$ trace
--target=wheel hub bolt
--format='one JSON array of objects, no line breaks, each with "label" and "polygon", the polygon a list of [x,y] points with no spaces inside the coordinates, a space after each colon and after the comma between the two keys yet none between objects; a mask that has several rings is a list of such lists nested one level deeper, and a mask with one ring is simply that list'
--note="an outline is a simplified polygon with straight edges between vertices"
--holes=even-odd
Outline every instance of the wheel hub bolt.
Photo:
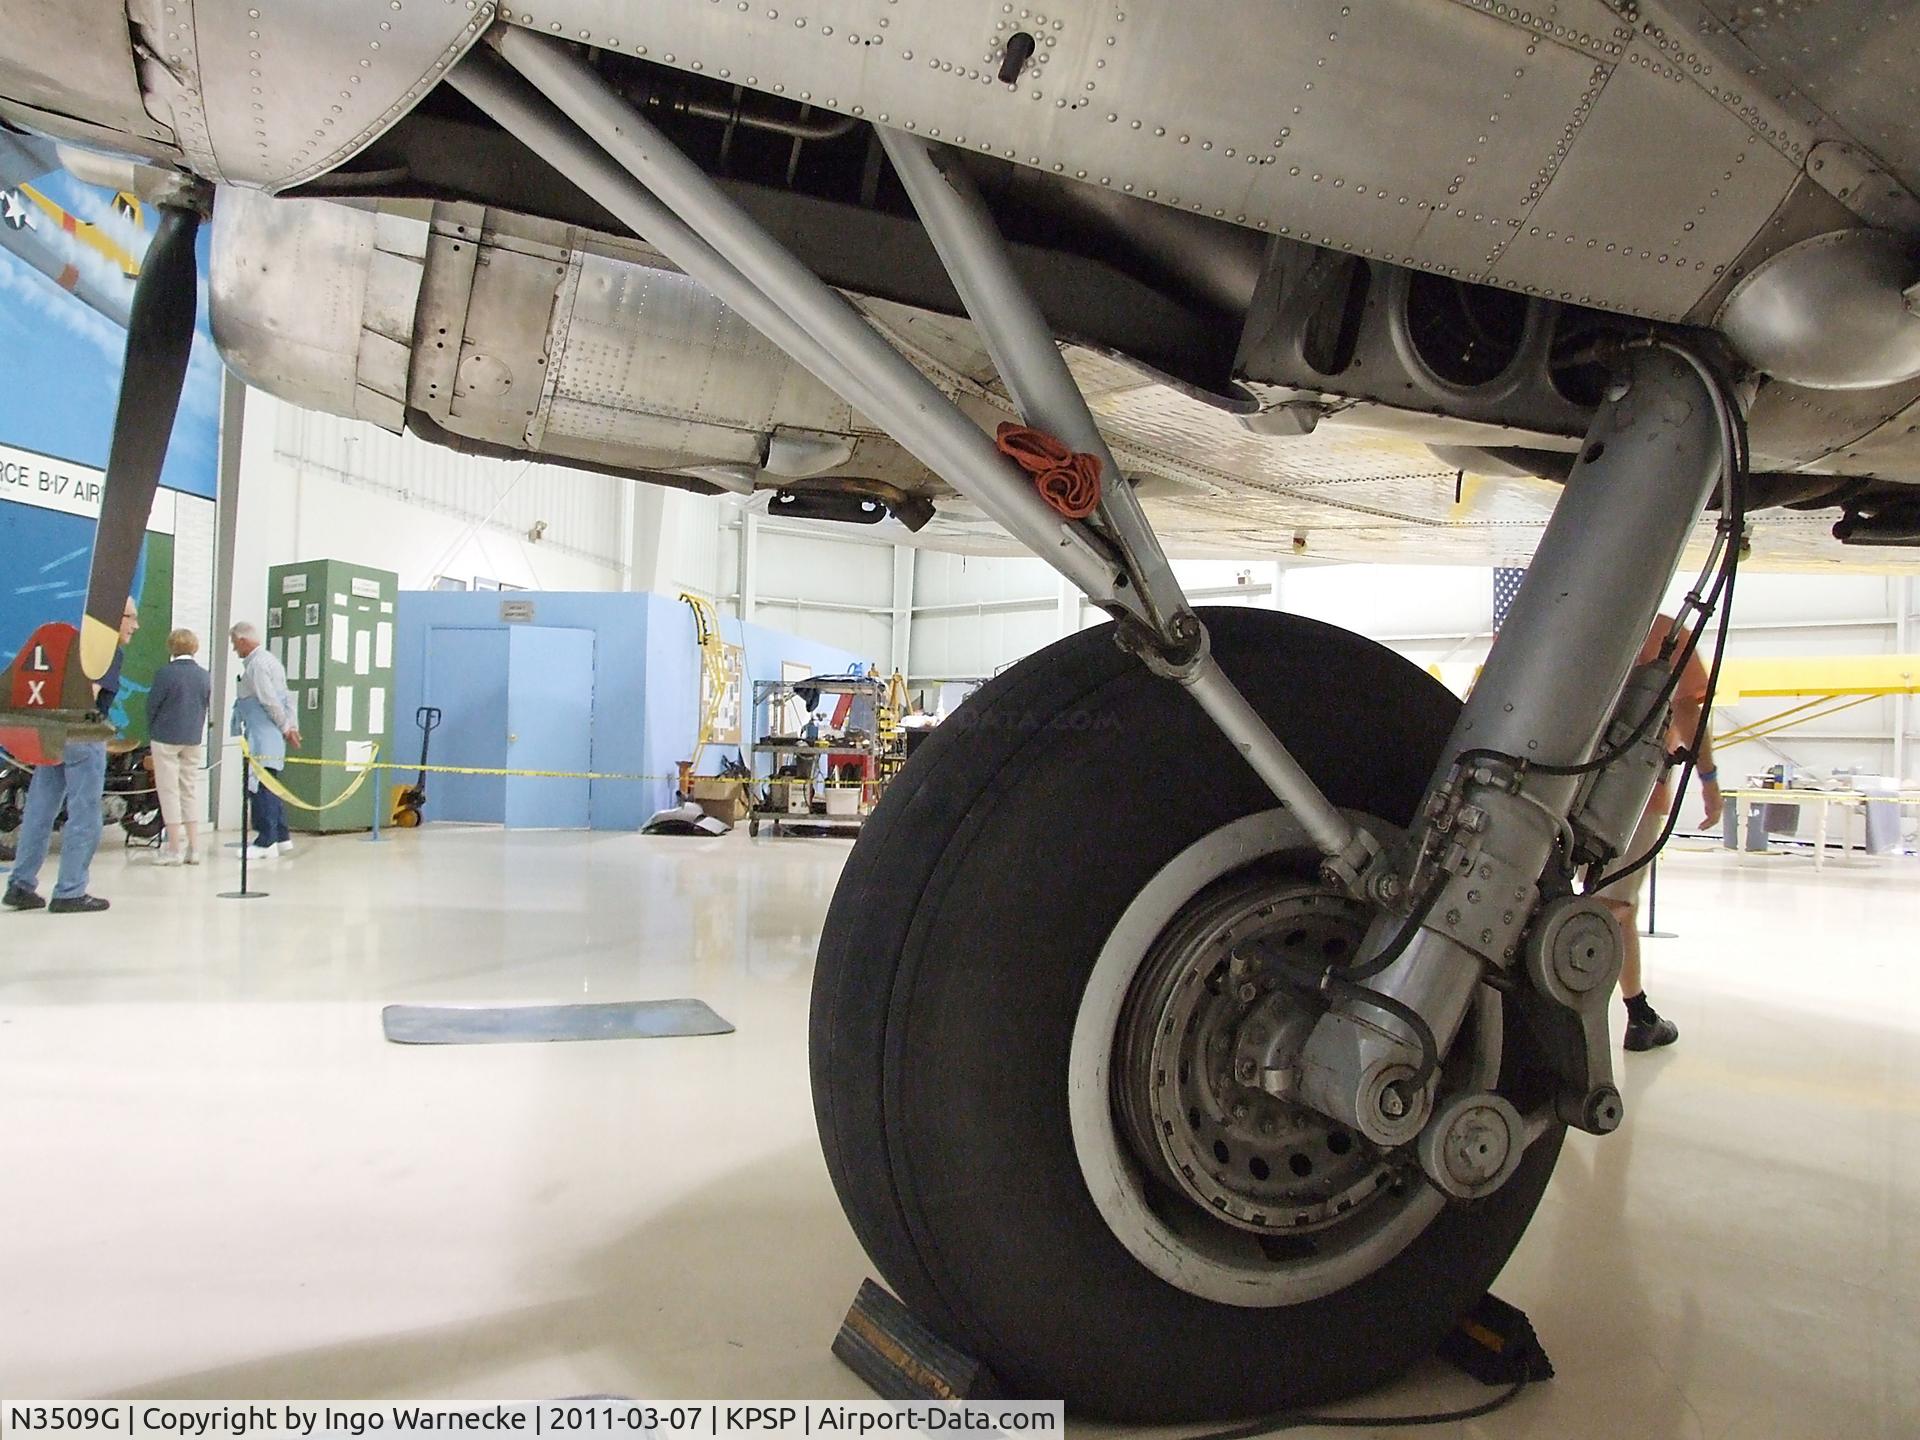
[{"label": "wheel hub bolt", "polygon": [[1252,1084],[1257,1076],[1257,1068],[1254,1061],[1250,1058],[1242,1058],[1236,1062],[1235,1071],[1236,1077],[1244,1084]]},{"label": "wheel hub bolt", "polygon": [[1380,1096],[1379,1105],[1382,1113],[1392,1119],[1401,1119],[1407,1112],[1407,1103],[1406,1098],[1399,1084],[1396,1082],[1384,1088]]},{"label": "wheel hub bolt", "polygon": [[1258,988],[1253,981],[1246,981],[1239,986],[1237,993],[1240,1000],[1246,1003],[1252,1003],[1258,996]]}]

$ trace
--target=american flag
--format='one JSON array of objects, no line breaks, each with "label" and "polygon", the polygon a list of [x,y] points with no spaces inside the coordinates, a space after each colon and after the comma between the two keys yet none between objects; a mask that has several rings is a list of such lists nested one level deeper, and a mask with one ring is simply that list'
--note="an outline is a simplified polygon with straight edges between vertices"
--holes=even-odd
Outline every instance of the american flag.
[{"label": "american flag", "polygon": [[1492,631],[1497,635],[1503,626],[1526,573],[1526,567],[1496,567],[1493,571],[1493,612]]}]

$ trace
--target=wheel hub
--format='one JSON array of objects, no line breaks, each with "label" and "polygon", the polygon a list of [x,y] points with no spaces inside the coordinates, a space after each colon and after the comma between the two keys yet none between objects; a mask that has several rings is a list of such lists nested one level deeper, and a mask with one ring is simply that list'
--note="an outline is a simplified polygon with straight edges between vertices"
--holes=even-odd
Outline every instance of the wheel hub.
[{"label": "wheel hub", "polygon": [[1122,1012],[1112,1076],[1115,1107],[1136,1156],[1153,1176],[1229,1225],[1265,1236],[1306,1235],[1343,1220],[1392,1181],[1393,1172],[1367,1143],[1318,1113],[1266,1092],[1235,1054],[1243,1026],[1263,1027],[1262,1049],[1271,1056],[1289,1059],[1304,1044],[1324,1007],[1282,984],[1277,969],[1256,959],[1251,941],[1301,964],[1326,965],[1354,953],[1371,915],[1364,904],[1308,881],[1268,876],[1240,881],[1200,900],[1163,934],[1142,965]]}]

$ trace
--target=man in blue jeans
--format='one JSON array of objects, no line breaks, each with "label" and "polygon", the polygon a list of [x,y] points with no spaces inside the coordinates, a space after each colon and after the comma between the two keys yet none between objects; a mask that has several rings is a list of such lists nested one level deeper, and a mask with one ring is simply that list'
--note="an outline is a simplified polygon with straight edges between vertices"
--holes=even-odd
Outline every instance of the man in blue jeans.
[{"label": "man in blue jeans", "polygon": [[[290,691],[283,663],[260,643],[258,631],[252,624],[241,622],[230,629],[231,647],[242,663],[230,733],[245,736],[257,768],[277,774],[284,766],[288,747],[298,748],[301,742],[296,701]],[[246,777],[257,838],[247,851],[251,858],[268,859],[293,853],[282,799],[251,773]]]},{"label": "man in blue jeans", "polygon": [[[102,800],[106,763],[106,744],[102,741],[68,741],[60,762],[35,768],[18,838],[16,862],[0,904],[19,910],[46,908],[52,913],[91,913],[109,909],[109,901],[88,894],[89,870],[102,834]],[[95,687],[95,708],[103,717],[110,714],[119,688],[124,648],[138,628],[137,607],[130,598],[124,608],[119,648],[109,668]],[[39,873],[49,850],[54,824],[64,806],[66,813],[59,870],[51,905],[36,890]]]}]

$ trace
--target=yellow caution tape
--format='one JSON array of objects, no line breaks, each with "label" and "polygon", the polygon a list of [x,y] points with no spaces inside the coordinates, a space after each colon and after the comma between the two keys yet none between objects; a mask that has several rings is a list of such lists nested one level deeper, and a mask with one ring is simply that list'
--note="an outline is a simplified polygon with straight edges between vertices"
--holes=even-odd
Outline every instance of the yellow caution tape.
[{"label": "yellow caution tape", "polygon": [[[400,774],[416,773],[490,776],[517,778],[541,778],[678,783],[680,776],[614,772],[580,772],[492,767],[474,767],[380,762],[380,767]],[[734,776],[694,775],[692,780],[715,781],[740,785],[776,783],[805,783],[807,776]],[[371,766],[375,762],[334,760],[288,755],[285,764],[361,769]],[[816,780],[811,783],[824,786],[851,786],[878,783],[874,780]],[[819,753],[852,754],[856,751],[823,751]]]},{"label": "yellow caution tape", "polygon": [[348,787],[335,799],[324,804],[312,804],[301,799],[290,792],[270,770],[255,759],[244,737],[239,740],[240,750],[250,769],[260,783],[286,803],[304,811],[318,813],[336,808],[352,798],[373,771],[378,757],[377,747],[366,761],[336,762],[309,760],[294,762],[310,764],[336,764],[360,769],[360,773]]},{"label": "yellow caution tape", "polygon": [[[413,764],[382,762],[380,767],[399,773],[453,774],[529,778],[556,778],[596,780],[653,781],[678,781],[676,775],[652,775],[616,772],[579,772],[489,767],[475,767],[436,765],[417,766]],[[288,756],[286,764],[359,769],[373,762],[335,760]],[[700,776],[701,780],[738,778],[740,783],[748,783],[744,777]]]}]

